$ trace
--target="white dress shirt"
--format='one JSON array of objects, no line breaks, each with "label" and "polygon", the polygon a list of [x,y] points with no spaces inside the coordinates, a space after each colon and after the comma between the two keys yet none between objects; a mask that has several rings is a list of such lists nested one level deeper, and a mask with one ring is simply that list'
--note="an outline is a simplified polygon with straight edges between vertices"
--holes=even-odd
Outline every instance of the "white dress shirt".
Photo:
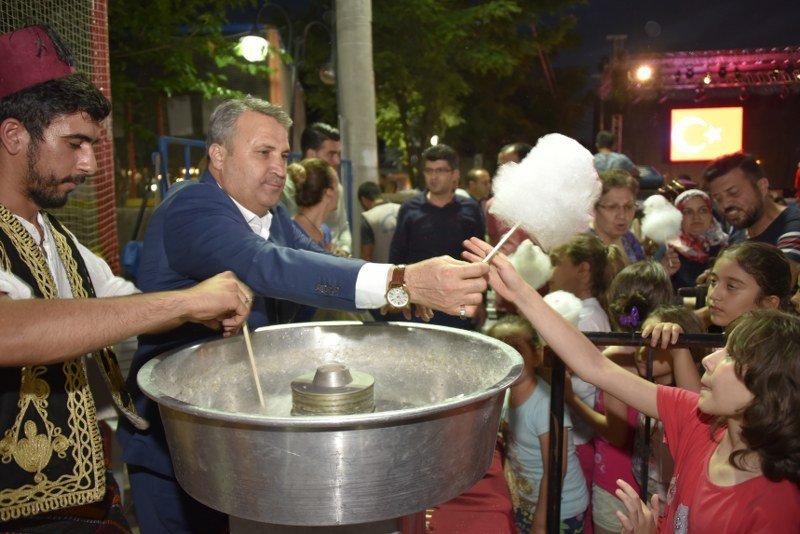
[{"label": "white dress shirt", "polygon": [[[77,247],[90,275],[97,297],[107,297],[131,295],[139,292],[132,283],[114,275],[106,262],[101,259],[76,240]],[[37,244],[40,243],[46,255],[47,263],[56,285],[59,298],[72,298],[72,292],[66,270],[61,260],[50,228],[42,214],[38,212],[37,220],[40,227],[44,229],[44,239],[40,236],[39,232],[33,224],[19,216],[15,215]],[[0,268],[0,293],[4,293],[14,299],[28,299],[33,298],[33,292],[30,286],[21,279],[13,274]]]}]

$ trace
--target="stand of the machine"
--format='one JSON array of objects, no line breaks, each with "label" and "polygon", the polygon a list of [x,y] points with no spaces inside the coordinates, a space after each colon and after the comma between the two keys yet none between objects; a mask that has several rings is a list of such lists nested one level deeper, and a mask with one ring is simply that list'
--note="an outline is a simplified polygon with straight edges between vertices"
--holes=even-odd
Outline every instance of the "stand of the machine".
[{"label": "stand of the machine", "polygon": [[334,534],[425,534],[425,512],[423,511],[405,517],[375,522],[349,525],[327,526],[299,526],[268,524],[231,516],[229,522],[230,534],[318,534],[322,532]]}]

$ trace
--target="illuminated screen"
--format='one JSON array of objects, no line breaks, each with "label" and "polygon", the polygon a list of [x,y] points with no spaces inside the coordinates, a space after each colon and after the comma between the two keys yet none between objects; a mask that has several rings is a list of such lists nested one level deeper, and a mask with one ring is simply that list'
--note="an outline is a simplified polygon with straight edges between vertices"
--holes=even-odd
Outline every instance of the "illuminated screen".
[{"label": "illuminated screen", "polygon": [[674,162],[689,161],[706,161],[714,159],[722,155],[742,150],[743,107],[717,107],[713,108],[671,109],[671,129],[670,160]]}]

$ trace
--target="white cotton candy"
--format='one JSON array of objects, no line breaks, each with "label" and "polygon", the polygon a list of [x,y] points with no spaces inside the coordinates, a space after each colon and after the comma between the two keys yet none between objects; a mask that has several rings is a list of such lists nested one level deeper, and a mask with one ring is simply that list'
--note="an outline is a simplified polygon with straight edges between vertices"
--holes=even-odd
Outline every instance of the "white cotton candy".
[{"label": "white cotton candy", "polygon": [[568,321],[577,327],[580,317],[580,313],[582,306],[581,300],[576,296],[569,292],[560,290],[548,294],[544,297],[544,301],[553,309]]},{"label": "white cotton candy", "polygon": [[552,276],[553,268],[550,257],[528,239],[526,239],[520,244],[515,252],[509,256],[509,259],[522,278],[533,288],[538,289],[546,284]]},{"label": "white cotton candy", "polygon": [[679,236],[681,228],[682,214],[677,208],[664,197],[660,195],[652,195],[645,200],[643,204],[644,210],[644,215],[641,226],[642,235],[661,245],[663,245]]},{"label": "white cotton candy", "polygon": [[559,134],[548,134],[540,139],[527,156],[519,163],[507,163],[500,168],[493,182],[494,199],[490,212],[510,226],[519,223],[522,229],[535,238],[546,251],[567,242],[576,235],[587,230],[593,218],[593,209],[600,196],[601,186],[593,161],[593,155],[575,140]]}]

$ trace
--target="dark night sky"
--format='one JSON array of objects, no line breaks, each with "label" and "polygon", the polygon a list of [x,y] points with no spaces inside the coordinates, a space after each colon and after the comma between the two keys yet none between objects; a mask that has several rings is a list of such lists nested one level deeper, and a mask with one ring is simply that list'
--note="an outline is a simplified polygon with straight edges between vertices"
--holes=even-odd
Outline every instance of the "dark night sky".
[{"label": "dark night sky", "polygon": [[705,1],[669,0],[664,1],[640,0],[590,0],[587,4],[576,7],[571,11],[578,18],[576,31],[582,36],[582,44],[578,49],[562,53],[555,63],[563,65],[582,65],[593,68],[597,66],[603,57],[611,54],[611,44],[605,37],[612,34],[627,34],[626,49],[633,54],[653,52],[796,46],[800,45],[800,1],[796,0],[715,0]]},{"label": "dark night sky", "polygon": [[[556,65],[581,65],[594,69],[604,57],[611,54],[611,44],[605,37],[611,34],[627,34],[626,49],[631,53],[746,48],[800,46],[800,0],[660,0],[589,0],[570,11],[577,17],[576,31],[581,37],[581,44],[577,49],[564,51],[554,58]],[[320,11],[322,3],[318,0],[273,0],[269,2],[282,6],[291,15]],[[265,9],[261,21],[283,22],[277,13]],[[251,24],[254,14],[238,14],[233,17],[235,21]],[[373,10],[380,8],[373,2]]]}]

